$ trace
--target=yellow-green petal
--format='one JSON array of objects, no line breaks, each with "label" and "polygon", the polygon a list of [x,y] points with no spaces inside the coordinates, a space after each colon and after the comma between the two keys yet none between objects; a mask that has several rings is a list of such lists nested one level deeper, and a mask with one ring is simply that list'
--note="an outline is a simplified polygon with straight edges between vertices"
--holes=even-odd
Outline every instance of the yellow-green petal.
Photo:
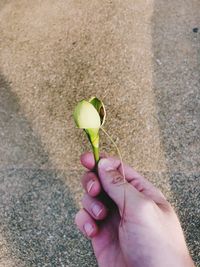
[{"label": "yellow-green petal", "polygon": [[95,108],[99,114],[101,122],[101,127],[104,124],[106,116],[106,112],[105,107],[102,101],[95,97],[91,97],[89,100],[89,104],[90,102]]},{"label": "yellow-green petal", "polygon": [[97,111],[93,105],[87,101],[85,100],[83,100],[79,102],[76,107],[73,116],[74,114],[74,119],[78,127],[83,129],[96,128],[100,128],[101,124],[101,120],[99,115]]}]

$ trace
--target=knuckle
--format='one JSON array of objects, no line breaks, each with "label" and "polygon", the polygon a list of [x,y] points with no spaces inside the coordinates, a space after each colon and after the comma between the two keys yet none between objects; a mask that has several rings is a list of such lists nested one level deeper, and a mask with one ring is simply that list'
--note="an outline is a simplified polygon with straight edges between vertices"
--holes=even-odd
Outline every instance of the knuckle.
[{"label": "knuckle", "polygon": [[87,194],[85,193],[82,198],[81,201],[82,205],[84,205],[87,199]]},{"label": "knuckle", "polygon": [[75,224],[78,225],[80,221],[81,213],[82,215],[82,210],[79,210],[76,214],[74,220]]},{"label": "knuckle", "polygon": [[111,181],[109,181],[113,184],[115,184],[123,182],[124,180],[123,176],[117,171],[111,171],[110,173],[111,177]]},{"label": "knuckle", "polygon": [[162,205],[163,209],[168,212],[174,212],[174,208],[172,206],[169,201],[165,200]]},{"label": "knuckle", "polygon": [[81,177],[81,181],[82,185],[84,185],[86,180],[87,180],[87,173],[84,173]]}]

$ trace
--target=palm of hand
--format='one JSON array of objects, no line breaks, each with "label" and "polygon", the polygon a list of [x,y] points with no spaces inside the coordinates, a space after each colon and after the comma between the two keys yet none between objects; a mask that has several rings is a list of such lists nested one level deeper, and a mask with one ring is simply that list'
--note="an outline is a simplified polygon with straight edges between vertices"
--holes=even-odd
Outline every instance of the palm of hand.
[{"label": "palm of hand", "polygon": [[98,262],[99,267],[104,267],[108,266],[112,267],[114,266],[118,267],[123,267],[127,266],[124,260],[123,252],[120,245],[119,233],[120,221],[121,219],[117,208],[115,207],[113,210],[106,219],[100,225],[100,227],[98,235],[93,238],[92,241],[93,248]]}]

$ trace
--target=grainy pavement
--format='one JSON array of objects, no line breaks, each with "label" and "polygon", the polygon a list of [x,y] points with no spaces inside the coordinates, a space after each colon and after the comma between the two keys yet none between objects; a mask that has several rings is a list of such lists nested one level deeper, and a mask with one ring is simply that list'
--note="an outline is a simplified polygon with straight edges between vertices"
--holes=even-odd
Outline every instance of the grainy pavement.
[{"label": "grainy pavement", "polygon": [[[86,138],[79,130],[75,129],[72,119],[72,111],[77,100],[95,95],[103,99],[107,109],[107,118],[106,127],[120,147],[124,160],[147,177],[163,190],[178,212],[193,259],[200,266],[200,140],[200,0],[156,0],[115,1],[97,0],[92,1],[70,0],[37,0],[33,1],[21,0],[0,0],[0,266],[12,267],[97,266],[89,243],[76,229],[73,222],[75,214],[79,207],[82,191],[80,184],[80,177],[83,171],[79,163],[79,155],[89,148]],[[101,149],[112,154],[116,153],[107,139],[101,135]]]}]

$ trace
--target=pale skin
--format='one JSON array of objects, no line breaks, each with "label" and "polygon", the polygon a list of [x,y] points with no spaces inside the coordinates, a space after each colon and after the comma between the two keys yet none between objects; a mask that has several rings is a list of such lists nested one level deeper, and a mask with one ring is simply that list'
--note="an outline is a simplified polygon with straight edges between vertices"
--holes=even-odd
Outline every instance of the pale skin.
[{"label": "pale skin", "polygon": [[[194,264],[189,254],[181,226],[174,210],[161,192],[156,187],[135,171],[131,167],[124,165],[126,183],[123,183],[122,167],[120,162],[117,158],[107,157],[101,158],[98,165],[98,173],[93,171],[95,164],[93,155],[90,153],[86,153],[80,157],[82,165],[88,169],[82,179],[82,185],[86,192],[82,200],[83,208],[76,215],[75,222],[84,235],[91,239],[92,244],[99,267],[194,267]],[[102,194],[108,196],[106,201],[102,201]]]}]

